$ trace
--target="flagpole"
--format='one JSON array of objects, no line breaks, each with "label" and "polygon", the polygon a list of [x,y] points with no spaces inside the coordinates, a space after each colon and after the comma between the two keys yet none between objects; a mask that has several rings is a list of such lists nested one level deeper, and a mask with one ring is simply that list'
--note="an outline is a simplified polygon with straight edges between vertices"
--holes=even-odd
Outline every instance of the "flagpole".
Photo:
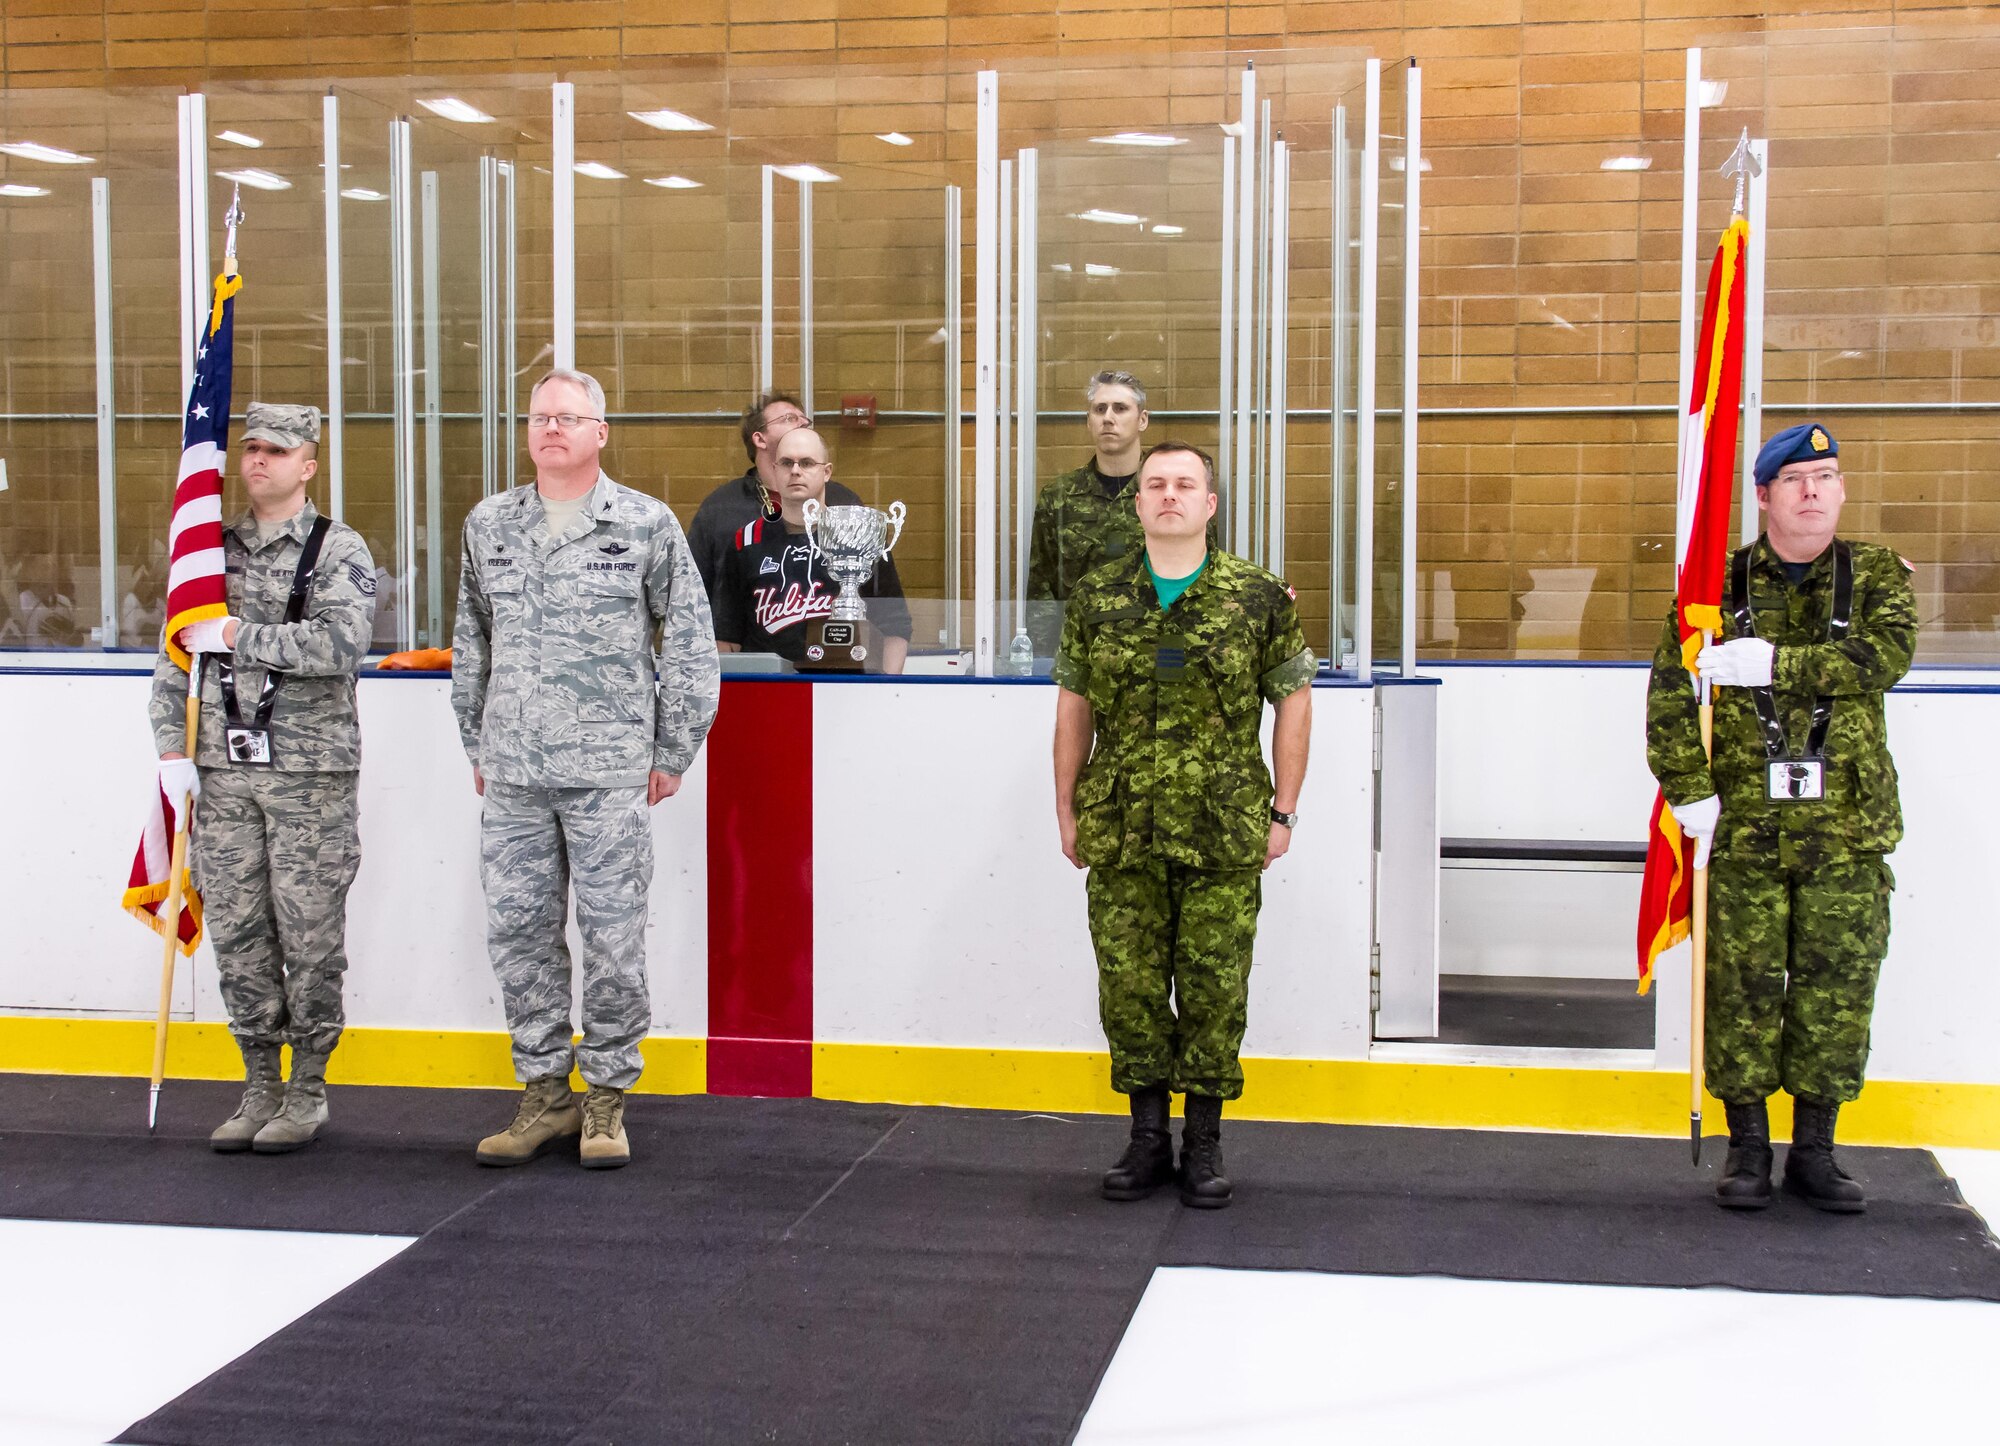
[{"label": "flagpole", "polygon": [[[183,884],[189,847],[193,793],[190,789],[176,802],[176,824],[169,865],[168,893],[161,914],[164,949],[148,1104],[148,1132],[156,1131],[158,1105],[165,1074],[169,1025],[184,895]],[[191,761],[197,759],[204,655],[196,652],[189,657],[184,756]],[[233,278],[238,274],[237,231],[243,219],[239,184],[235,187],[225,221],[226,233],[223,278]],[[218,287],[216,306],[223,304]]]},{"label": "flagpole", "polygon": [[[1705,997],[1707,954],[1708,862],[1698,861],[1693,876],[1690,930],[1691,939],[1690,1044],[1690,1136],[1692,1161],[1698,1167],[1701,1157],[1703,1100],[1705,1089]],[[1698,717],[1705,758],[1712,761],[1713,739],[1713,706],[1710,680],[1702,677],[1698,683]],[[1707,629],[1702,630],[1703,647],[1710,645],[1714,637]]]},{"label": "flagpole", "polygon": [[[169,1022],[177,956],[180,946],[179,927],[183,904],[183,884],[188,848],[193,794],[190,789],[174,802],[176,809],[176,826],[171,852],[168,893],[160,915],[165,940],[148,1104],[148,1132],[156,1130],[158,1104],[165,1071]],[[185,755],[193,761],[198,742],[203,654],[191,656],[185,718]]]}]

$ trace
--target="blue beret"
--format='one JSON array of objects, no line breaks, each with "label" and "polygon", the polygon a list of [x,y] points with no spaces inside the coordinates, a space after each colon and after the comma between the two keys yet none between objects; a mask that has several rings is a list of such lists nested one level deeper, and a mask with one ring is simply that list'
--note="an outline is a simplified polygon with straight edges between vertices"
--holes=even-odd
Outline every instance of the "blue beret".
[{"label": "blue beret", "polygon": [[1754,468],[1755,485],[1767,485],[1782,467],[1793,462],[1838,458],[1839,444],[1823,426],[1809,422],[1784,429],[1771,437],[1757,453]]}]

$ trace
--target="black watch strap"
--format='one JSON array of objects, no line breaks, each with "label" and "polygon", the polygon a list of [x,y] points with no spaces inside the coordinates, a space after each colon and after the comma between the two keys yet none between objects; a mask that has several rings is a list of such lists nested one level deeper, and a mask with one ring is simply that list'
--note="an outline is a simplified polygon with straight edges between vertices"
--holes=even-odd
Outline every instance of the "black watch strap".
[{"label": "black watch strap", "polygon": [[1289,813],[1278,810],[1274,804],[1270,809],[1271,821],[1292,828],[1296,827],[1299,816],[1297,810]]}]

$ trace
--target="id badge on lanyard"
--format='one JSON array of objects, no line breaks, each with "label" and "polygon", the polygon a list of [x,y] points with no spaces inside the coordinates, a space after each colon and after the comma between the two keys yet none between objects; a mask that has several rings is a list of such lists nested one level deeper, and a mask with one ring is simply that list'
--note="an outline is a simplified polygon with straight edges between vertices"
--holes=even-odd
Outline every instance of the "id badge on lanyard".
[{"label": "id badge on lanyard", "polygon": [[[1782,803],[1819,801],[1825,798],[1825,745],[1833,708],[1833,698],[1822,696],[1814,701],[1806,747],[1795,755],[1790,751],[1771,686],[1750,689],[1761,724],[1767,751],[1767,800]],[[1834,580],[1828,627],[1828,640],[1837,641],[1850,630],[1853,584],[1851,550],[1845,542],[1834,541]],[[1737,556],[1731,574],[1731,605],[1741,636],[1756,636],[1748,588],[1748,551]]]},{"label": "id badge on lanyard", "polygon": [[[224,736],[226,758],[232,767],[274,767],[274,753],[271,724],[278,687],[283,675],[267,669],[256,710],[247,723],[242,716],[235,686],[234,667],[227,654],[217,656],[217,664],[226,717]],[[284,619],[287,625],[295,624],[303,619],[322,545],[331,524],[329,519],[320,516],[309,531],[295,573]]]}]

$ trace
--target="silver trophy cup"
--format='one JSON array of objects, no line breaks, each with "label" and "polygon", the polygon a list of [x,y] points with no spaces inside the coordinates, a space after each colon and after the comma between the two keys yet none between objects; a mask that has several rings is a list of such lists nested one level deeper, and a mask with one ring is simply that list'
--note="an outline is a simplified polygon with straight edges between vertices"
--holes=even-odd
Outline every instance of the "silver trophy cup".
[{"label": "silver trophy cup", "polygon": [[858,587],[872,576],[880,561],[889,555],[900,535],[907,511],[902,501],[892,502],[887,512],[861,505],[822,506],[816,498],[804,503],[804,525],[811,552],[824,558],[829,575],[841,586],[829,616],[836,621],[863,621],[868,616]]}]

